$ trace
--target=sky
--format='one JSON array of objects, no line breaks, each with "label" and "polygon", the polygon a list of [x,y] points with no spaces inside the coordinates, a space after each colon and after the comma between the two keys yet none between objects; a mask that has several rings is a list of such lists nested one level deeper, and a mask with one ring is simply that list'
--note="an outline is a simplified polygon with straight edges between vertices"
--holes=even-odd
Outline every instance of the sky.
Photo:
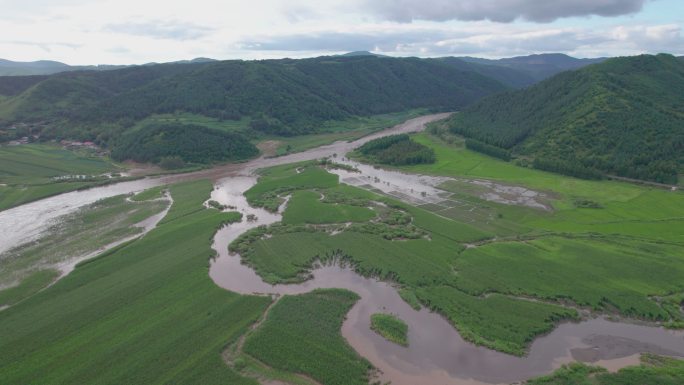
[{"label": "sky", "polygon": [[553,52],[565,53],[577,57],[618,56],[665,52],[684,55],[684,0],[316,0],[253,0],[249,1],[219,0],[166,1],[144,0],[0,0],[0,58],[18,61],[55,60],[74,65],[97,64],[137,64],[207,57],[218,59],[300,58],[364,50],[392,56],[470,56],[494,58]]}]

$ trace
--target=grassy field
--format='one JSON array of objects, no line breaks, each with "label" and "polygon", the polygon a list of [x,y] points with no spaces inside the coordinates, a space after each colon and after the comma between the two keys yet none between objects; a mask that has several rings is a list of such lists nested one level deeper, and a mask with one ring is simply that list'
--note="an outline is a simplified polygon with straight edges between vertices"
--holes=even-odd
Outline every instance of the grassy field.
[{"label": "grassy field", "polygon": [[408,340],[407,336],[408,332],[408,325],[402,320],[394,315],[382,313],[376,313],[371,315],[371,329],[386,339],[397,344],[404,346],[408,346]]},{"label": "grassy field", "polygon": [[641,357],[642,365],[623,368],[616,373],[608,373],[604,368],[589,366],[577,363],[565,366],[550,375],[526,381],[526,385],[640,385],[644,384],[677,385],[684,383],[684,361],[647,354]]},{"label": "grassy field", "polygon": [[[96,177],[104,173],[120,171],[122,169],[105,158],[95,156],[85,151],[78,152],[66,150],[57,145],[39,144],[30,144],[15,146],[0,146],[0,210],[2,210],[45,197],[101,183],[104,179]],[[73,180],[57,181],[52,178],[67,175],[84,175],[94,177],[87,180]]]},{"label": "grassy field", "polygon": [[248,337],[243,348],[245,352],[272,367],[309,376],[322,384],[335,385],[367,384],[371,365],[351,348],[343,338],[340,331],[342,323],[348,311],[359,298],[355,293],[339,289],[317,290],[310,293],[294,296],[285,296],[270,310],[267,318],[259,328]]},{"label": "grassy field", "polygon": [[[122,195],[104,199],[81,208],[75,212],[62,217],[59,222],[49,227],[41,238],[3,253],[0,263],[0,285],[7,286],[18,284],[23,288],[30,284],[32,290],[6,289],[0,292],[0,298],[6,298],[0,305],[10,305],[50,283],[46,278],[39,281],[38,277],[54,276],[57,265],[75,257],[87,255],[111,243],[142,232],[142,229],[133,225],[160,212],[169,204],[163,201],[130,202]],[[29,282],[22,284],[25,279]],[[39,286],[40,281],[43,285]]]},{"label": "grassy field", "polygon": [[238,220],[240,215],[201,208],[212,187],[206,180],[169,187],[175,202],[170,213],[171,218],[141,239],[81,265],[74,272],[47,289],[0,313],[0,384],[63,384],[67,383],[130,384],[200,383],[205,384],[257,384],[254,380],[244,378],[229,368],[221,359],[221,352],[227,344],[236,339],[264,312],[270,302],[268,297],[242,296],[218,288],[207,275],[208,258],[215,253],[210,249],[211,237],[222,222]]}]

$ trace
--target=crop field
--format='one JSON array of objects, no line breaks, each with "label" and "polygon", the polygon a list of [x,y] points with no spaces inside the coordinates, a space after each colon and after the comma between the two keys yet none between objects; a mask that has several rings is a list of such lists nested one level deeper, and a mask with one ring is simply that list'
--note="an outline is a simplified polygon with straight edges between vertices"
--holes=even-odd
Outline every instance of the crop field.
[{"label": "crop field", "polygon": [[[314,224],[327,223],[360,222],[370,221],[376,214],[368,208],[343,204],[330,204],[321,202],[322,196],[318,193],[311,191],[296,191],[292,196],[288,203],[288,209],[283,217],[283,223],[288,224],[295,224],[310,223]],[[320,215],[311,215],[313,212]]]},{"label": "crop field", "polygon": [[371,314],[371,329],[386,339],[397,344],[404,346],[408,346],[408,341],[407,337],[408,331],[408,325],[401,319],[391,314],[379,313]]},{"label": "crop field", "polygon": [[23,203],[102,182],[102,180],[78,180],[56,181],[52,177],[71,175],[79,175],[96,176],[101,174],[121,170],[107,159],[94,156],[85,152],[78,152],[66,150],[56,145],[38,144],[29,144],[16,146],[0,146],[0,211]]},{"label": "crop field", "polygon": [[569,300],[581,306],[604,311],[608,306],[628,316],[653,320],[668,320],[671,316],[655,302],[649,299],[650,295],[684,292],[684,246],[666,244],[646,243],[632,240],[592,239],[588,238],[572,239],[557,237],[548,237],[524,242],[497,242],[464,251],[456,261],[455,268],[462,278],[458,282],[459,289],[474,294],[493,292],[555,300]]},{"label": "crop field", "polygon": [[355,293],[339,289],[328,289],[295,296],[284,296],[269,312],[267,318],[259,328],[247,338],[243,350],[248,354],[272,367],[290,372],[303,374],[327,385],[342,385],[367,384],[371,365],[354,351],[343,338],[340,331],[342,323],[348,311],[359,298]]},{"label": "crop field", "polygon": [[265,310],[270,302],[268,297],[243,296],[228,292],[216,286],[207,275],[208,258],[215,253],[210,248],[210,240],[220,223],[238,220],[239,214],[201,208],[212,187],[208,180],[171,186],[169,190],[175,201],[170,216],[183,220],[168,220],[139,240],[127,244],[77,267],[75,271],[52,286],[0,313],[0,384],[34,384],[97,383],[102,384],[147,383],[257,384],[254,380],[244,378],[227,366],[221,359],[221,352],[228,343],[237,339]]},{"label": "crop field", "polygon": [[643,384],[676,385],[684,383],[684,361],[648,354],[641,356],[641,365],[623,368],[616,373],[608,373],[606,369],[576,363],[563,367],[550,375],[527,381],[527,385],[638,385]]},{"label": "crop field", "polygon": [[[34,241],[3,253],[0,259],[0,285],[7,287],[17,284],[21,287],[14,290],[10,288],[0,291],[0,298],[4,297],[5,301],[0,301],[0,305],[9,305],[40,289],[50,283],[45,277],[54,277],[56,266],[72,258],[87,255],[111,243],[142,232],[142,229],[133,225],[160,212],[169,204],[163,201],[128,202],[125,196],[121,195],[101,200],[86,206],[71,214],[65,216],[46,230],[43,236]],[[44,283],[39,287],[38,282]],[[28,290],[20,288],[32,288]]]}]

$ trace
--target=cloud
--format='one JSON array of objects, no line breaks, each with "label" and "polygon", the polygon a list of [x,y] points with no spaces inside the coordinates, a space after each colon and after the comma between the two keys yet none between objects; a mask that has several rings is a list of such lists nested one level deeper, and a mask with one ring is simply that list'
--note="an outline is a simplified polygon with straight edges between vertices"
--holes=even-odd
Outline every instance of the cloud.
[{"label": "cloud", "polygon": [[415,20],[426,20],[437,21],[458,20],[469,21],[488,20],[507,23],[520,19],[536,22],[545,23],[551,22],[561,18],[577,16],[617,16],[635,13],[640,11],[647,0],[365,0],[366,7],[378,16],[385,19],[400,22],[411,22]]},{"label": "cloud", "polygon": [[456,34],[436,29],[426,30],[409,30],[350,32],[326,31],[287,35],[267,36],[256,37],[237,43],[243,49],[283,51],[354,51],[358,50],[377,51],[394,51],[399,44],[428,44],[435,41],[452,37]]},{"label": "cloud", "polygon": [[82,44],[77,44],[65,42],[57,42],[53,41],[41,42],[28,41],[18,40],[10,40],[8,41],[0,41],[0,44],[5,44],[19,46],[37,47],[46,52],[52,52],[55,47],[59,47],[68,48],[73,50],[82,47]]},{"label": "cloud", "polygon": [[249,51],[314,52],[340,52],[365,50],[394,55],[441,56],[453,56],[472,55],[490,57],[502,57],[534,53],[555,52],[574,54],[581,56],[628,55],[626,54],[669,52],[680,53],[684,51],[684,38],[681,33],[681,28],[678,24],[618,26],[602,28],[534,28],[485,22],[479,22],[467,29],[453,28],[416,28],[403,24],[383,29],[342,32],[338,31],[321,31],[304,34],[277,35],[254,37],[238,43],[238,48]]},{"label": "cloud", "polygon": [[193,40],[201,38],[211,33],[213,29],[208,27],[184,22],[174,21],[157,21],[135,22],[129,22],[110,24],[106,25],[102,30],[109,32],[119,33],[137,36],[143,36],[158,39],[183,40]]}]

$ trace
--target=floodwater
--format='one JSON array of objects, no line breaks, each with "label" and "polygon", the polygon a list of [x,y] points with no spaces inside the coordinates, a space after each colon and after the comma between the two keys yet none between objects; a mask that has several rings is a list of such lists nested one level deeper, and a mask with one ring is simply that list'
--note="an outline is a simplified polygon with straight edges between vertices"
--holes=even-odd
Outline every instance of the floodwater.
[{"label": "floodwater", "polygon": [[[425,309],[416,311],[405,303],[391,284],[360,276],[347,267],[337,265],[319,266],[312,273],[312,278],[300,284],[274,286],[264,283],[252,269],[240,263],[240,256],[228,254],[228,244],[244,232],[256,226],[270,224],[280,220],[280,215],[249,206],[242,193],[256,183],[255,170],[275,165],[335,156],[341,162],[350,163],[342,158],[345,153],[370,140],[380,136],[421,130],[427,122],[443,118],[447,114],[437,114],[413,119],[395,127],[350,143],[340,142],[299,153],[276,158],[261,158],[243,163],[226,165],[193,173],[138,180],[59,195],[0,212],[0,253],[35,238],[59,217],[85,205],[106,197],[134,192],[155,186],[179,181],[208,178],[217,182],[210,198],[223,204],[237,207],[246,217],[242,222],[229,225],[216,232],[213,246],[219,255],[211,264],[209,275],[220,286],[239,293],[284,294],[305,293],[317,288],[345,288],[357,293],[362,297],[350,311],[342,327],[342,333],[352,347],[382,372],[380,379],[398,385],[408,384],[473,385],[508,383],[551,372],[562,364],[576,360],[601,364],[614,369],[634,363],[638,353],[649,352],[674,356],[684,356],[684,334],[659,328],[612,322],[599,318],[581,322],[562,324],[549,334],[539,338],[532,345],[528,357],[515,357],[473,345],[463,340],[454,328],[442,317]],[[344,182],[374,189],[415,204],[436,202],[442,199],[444,192],[436,188],[443,178],[415,176],[355,164],[362,172],[357,173],[335,170]],[[370,315],[376,312],[395,313],[409,324],[409,348],[389,343],[369,329]],[[246,221],[248,214],[256,215],[257,221]]]},{"label": "floodwater", "polygon": [[[245,215],[254,214],[258,220],[229,225],[216,232],[213,246],[219,256],[212,261],[209,274],[216,284],[228,290],[244,294],[302,294],[318,288],[343,288],[356,292],[361,298],[349,312],[342,328],[342,333],[352,347],[382,372],[379,379],[397,385],[430,384],[476,385],[510,383],[549,373],[563,364],[578,361],[600,364],[612,370],[637,363],[639,352],[684,357],[684,333],[670,331],[663,328],[613,322],[600,318],[574,323],[561,324],[549,334],[538,338],[532,345],[527,357],[517,357],[476,346],[463,340],[454,327],[441,316],[424,308],[417,312],[404,302],[390,283],[360,276],[348,267],[335,264],[318,266],[312,272],[312,278],[300,284],[271,285],[265,282],[248,266],[241,264],[239,255],[228,253],[228,245],[242,233],[259,225],[267,225],[280,220],[280,215],[249,206],[242,194],[256,182],[254,175],[228,178],[218,182],[211,198],[224,204],[234,206]],[[440,180],[416,176],[403,176],[373,168],[368,170],[360,166],[361,172],[347,177],[375,181],[376,188],[394,192],[395,197],[412,193],[406,182],[424,182],[407,198],[414,199],[431,200],[430,195],[440,193],[430,188]],[[395,313],[409,325],[407,348],[389,342],[370,330],[370,315],[377,312]],[[409,189],[397,195],[397,189]],[[369,179],[365,171],[373,172]]]}]

